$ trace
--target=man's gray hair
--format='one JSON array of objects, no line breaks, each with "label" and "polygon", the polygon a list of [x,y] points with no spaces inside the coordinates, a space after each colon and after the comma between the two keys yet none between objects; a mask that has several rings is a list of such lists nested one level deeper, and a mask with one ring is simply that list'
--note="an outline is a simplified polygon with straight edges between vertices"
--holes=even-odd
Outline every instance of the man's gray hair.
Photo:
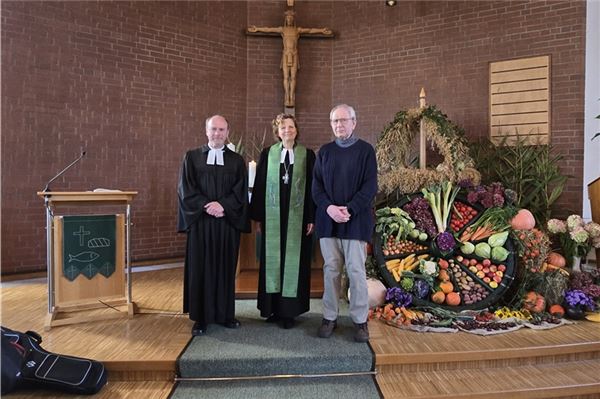
[{"label": "man's gray hair", "polygon": [[333,114],[336,110],[340,108],[344,108],[349,112],[352,119],[356,120],[356,113],[353,107],[346,104],[339,104],[332,108],[331,112],[330,113],[330,119],[332,118]]}]

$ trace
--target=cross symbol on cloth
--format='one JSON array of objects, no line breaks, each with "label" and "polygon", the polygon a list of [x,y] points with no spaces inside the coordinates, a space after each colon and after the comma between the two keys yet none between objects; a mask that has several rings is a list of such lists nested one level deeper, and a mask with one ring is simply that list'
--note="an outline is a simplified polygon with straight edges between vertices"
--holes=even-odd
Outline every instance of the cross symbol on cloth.
[{"label": "cross symbol on cloth", "polygon": [[84,226],[81,225],[78,232],[74,232],[73,235],[79,236],[79,244],[80,246],[84,246],[84,239],[86,235],[90,235],[91,233],[90,231],[86,231],[84,230]]}]

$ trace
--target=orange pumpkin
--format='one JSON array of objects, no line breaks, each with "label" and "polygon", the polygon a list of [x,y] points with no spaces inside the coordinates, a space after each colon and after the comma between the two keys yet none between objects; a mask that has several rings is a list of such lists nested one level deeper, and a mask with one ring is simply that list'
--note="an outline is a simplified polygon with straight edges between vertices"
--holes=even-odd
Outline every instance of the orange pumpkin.
[{"label": "orange pumpkin", "polygon": [[436,291],[432,296],[432,300],[434,303],[441,304],[445,301],[445,296],[444,292],[440,291]]},{"label": "orange pumpkin", "polygon": [[550,314],[556,317],[560,317],[560,318],[564,317],[565,312],[564,308],[560,305],[559,304],[555,304],[551,306],[550,305],[549,312]]},{"label": "orange pumpkin", "polygon": [[561,254],[554,252],[550,252],[547,257],[547,263],[551,264],[558,267],[562,268],[566,266],[566,260]]},{"label": "orange pumpkin", "polygon": [[439,284],[440,288],[444,294],[448,294],[454,291],[454,287],[452,283],[449,281],[443,281],[440,285]]},{"label": "orange pumpkin", "polygon": [[446,281],[450,280],[450,277],[448,272],[446,272],[448,271],[443,269],[439,271],[438,279],[442,281]]},{"label": "orange pumpkin", "polygon": [[515,215],[511,221],[511,227],[516,230],[532,230],[535,226],[535,219],[533,215],[528,209],[522,209],[518,211],[517,215]]},{"label": "orange pumpkin", "polygon": [[460,304],[461,300],[459,293],[455,292],[451,292],[446,295],[446,299],[445,300],[448,305],[453,306],[457,306]]},{"label": "orange pumpkin", "polygon": [[534,291],[530,291],[525,295],[523,305],[523,309],[527,310],[533,313],[539,313],[544,311],[546,307],[546,302],[544,297],[540,294]]}]

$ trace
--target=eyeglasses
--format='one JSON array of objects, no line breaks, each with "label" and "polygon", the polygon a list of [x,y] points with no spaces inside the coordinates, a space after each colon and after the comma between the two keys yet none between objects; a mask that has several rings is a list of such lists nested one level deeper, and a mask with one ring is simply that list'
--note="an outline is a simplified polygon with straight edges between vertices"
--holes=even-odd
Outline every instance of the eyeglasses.
[{"label": "eyeglasses", "polygon": [[335,125],[339,123],[345,124],[346,123],[355,119],[353,118],[340,118],[338,119],[334,119],[330,120],[331,122],[331,124]]}]

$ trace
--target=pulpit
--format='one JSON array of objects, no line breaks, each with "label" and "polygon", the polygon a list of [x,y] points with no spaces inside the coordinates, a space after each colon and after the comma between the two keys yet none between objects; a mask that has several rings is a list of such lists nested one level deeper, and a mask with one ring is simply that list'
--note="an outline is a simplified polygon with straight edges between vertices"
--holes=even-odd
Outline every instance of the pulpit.
[{"label": "pulpit", "polygon": [[[45,200],[46,214],[47,270],[48,292],[48,313],[44,325],[46,331],[55,326],[120,317],[133,317],[136,304],[132,301],[130,247],[131,203],[137,191],[102,190],[81,192],[57,192],[45,191],[36,193]],[[111,309],[110,312],[91,312],[99,308]]]}]

